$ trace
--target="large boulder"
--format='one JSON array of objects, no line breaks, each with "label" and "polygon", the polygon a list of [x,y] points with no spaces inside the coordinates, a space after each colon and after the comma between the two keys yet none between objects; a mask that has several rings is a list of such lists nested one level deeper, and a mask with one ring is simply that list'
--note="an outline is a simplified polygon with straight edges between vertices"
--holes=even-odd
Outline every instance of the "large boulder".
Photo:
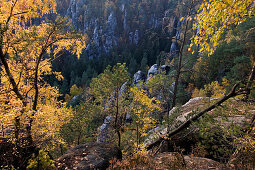
[{"label": "large boulder", "polygon": [[138,82],[144,82],[145,78],[145,73],[143,73],[143,72],[139,70],[139,71],[134,74],[134,80],[133,84],[135,84],[136,85],[140,83]]},{"label": "large boulder", "polygon": [[67,151],[68,152],[56,160],[56,165],[57,169],[62,169],[60,170],[69,169],[83,170],[96,169],[105,169],[110,165],[109,161],[115,158],[120,159],[122,158],[122,155],[120,149],[110,144],[89,143],[81,145],[79,145]]},{"label": "large boulder", "polygon": [[164,72],[165,70],[166,76],[168,74],[170,70],[170,66],[166,65],[163,65],[160,67],[162,72]]},{"label": "large boulder", "polygon": [[147,78],[147,80],[150,80],[148,79],[158,73],[158,66],[159,65],[155,64],[152,66],[151,67],[148,71]]},{"label": "large boulder", "polygon": [[228,167],[225,165],[211,159],[199,157],[188,156],[184,156],[184,158],[187,170],[188,169],[197,170],[206,169],[223,170],[230,170],[233,168]]}]

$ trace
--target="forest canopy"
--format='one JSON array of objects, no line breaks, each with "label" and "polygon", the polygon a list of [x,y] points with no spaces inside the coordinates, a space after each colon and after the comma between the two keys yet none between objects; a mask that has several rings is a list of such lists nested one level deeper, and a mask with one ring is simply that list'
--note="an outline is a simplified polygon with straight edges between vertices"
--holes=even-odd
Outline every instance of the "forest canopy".
[{"label": "forest canopy", "polygon": [[[125,1],[93,0],[89,1],[75,0],[66,1],[58,0],[1,0],[0,9],[0,121],[1,128],[0,145],[0,167],[16,169],[43,169],[62,168],[77,169],[80,160],[90,167],[97,167],[97,158],[104,160],[103,168],[117,169],[140,168],[155,169],[164,167],[166,169],[193,169],[188,162],[195,157],[214,161],[220,167],[254,168],[255,156],[255,121],[254,106],[255,94],[254,85],[255,73],[255,0],[147,0]],[[163,152],[169,153],[166,157],[172,160],[165,162],[160,161]],[[116,160],[120,156],[124,160]],[[106,153],[108,149],[113,151]]]}]

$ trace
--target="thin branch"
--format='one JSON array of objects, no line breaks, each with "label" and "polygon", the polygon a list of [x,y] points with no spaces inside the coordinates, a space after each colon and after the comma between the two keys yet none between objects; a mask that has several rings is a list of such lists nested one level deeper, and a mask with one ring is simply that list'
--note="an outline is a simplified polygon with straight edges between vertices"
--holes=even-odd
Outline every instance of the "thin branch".
[{"label": "thin branch", "polygon": [[18,88],[17,84],[14,79],[12,73],[10,71],[9,66],[6,60],[5,55],[4,55],[2,50],[2,46],[0,46],[0,58],[3,65],[6,73],[9,79],[9,80],[13,87],[13,90],[19,99],[24,102],[24,98],[20,92]]},{"label": "thin branch", "polygon": [[16,0],[13,4],[11,8],[10,14],[6,22],[6,24],[7,26],[10,20],[13,15],[14,14],[12,14],[15,6],[18,0]]},{"label": "thin branch", "polygon": [[37,107],[39,93],[38,84],[38,77],[39,65],[43,56],[46,51],[46,50],[49,46],[49,44],[48,43],[52,35],[55,33],[56,27],[54,26],[53,30],[50,32],[48,36],[44,46],[43,46],[40,54],[36,63],[35,71],[34,80],[35,95],[34,100],[33,106],[33,110],[36,111]]}]

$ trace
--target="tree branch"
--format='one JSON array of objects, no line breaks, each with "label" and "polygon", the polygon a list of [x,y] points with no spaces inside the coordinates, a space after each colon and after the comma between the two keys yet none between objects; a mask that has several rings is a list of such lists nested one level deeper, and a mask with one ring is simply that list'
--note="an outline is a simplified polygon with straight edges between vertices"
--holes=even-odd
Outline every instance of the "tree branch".
[{"label": "tree branch", "polygon": [[[235,96],[240,95],[240,93],[244,91],[244,89],[237,91],[236,90],[240,83],[238,83],[234,85],[232,89],[227,95],[223,97],[218,101],[212,105],[208,107],[202,111],[192,117],[185,122],[177,128],[169,132],[168,133],[167,135],[169,138],[180,132],[188,127],[192,124],[192,122],[196,121],[202,116],[206,113],[212,110],[223,103],[230,98]],[[163,140],[162,136],[161,138],[148,146],[146,147],[149,149],[156,145]]]},{"label": "tree branch", "polygon": [[14,79],[10,71],[9,66],[6,60],[5,55],[4,55],[2,50],[2,46],[0,46],[0,58],[3,65],[6,73],[13,88],[13,90],[19,99],[23,102],[25,102],[24,99],[24,98],[20,92],[18,88],[17,84]]}]

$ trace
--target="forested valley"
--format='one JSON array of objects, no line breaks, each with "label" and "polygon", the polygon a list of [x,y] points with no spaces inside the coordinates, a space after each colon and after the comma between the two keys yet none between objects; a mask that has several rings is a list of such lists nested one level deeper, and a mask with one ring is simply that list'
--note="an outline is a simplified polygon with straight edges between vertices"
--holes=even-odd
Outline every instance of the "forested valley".
[{"label": "forested valley", "polygon": [[0,164],[0,169],[80,169],[198,169],[255,169],[255,19],[255,0],[249,0],[44,0],[0,0]]}]

